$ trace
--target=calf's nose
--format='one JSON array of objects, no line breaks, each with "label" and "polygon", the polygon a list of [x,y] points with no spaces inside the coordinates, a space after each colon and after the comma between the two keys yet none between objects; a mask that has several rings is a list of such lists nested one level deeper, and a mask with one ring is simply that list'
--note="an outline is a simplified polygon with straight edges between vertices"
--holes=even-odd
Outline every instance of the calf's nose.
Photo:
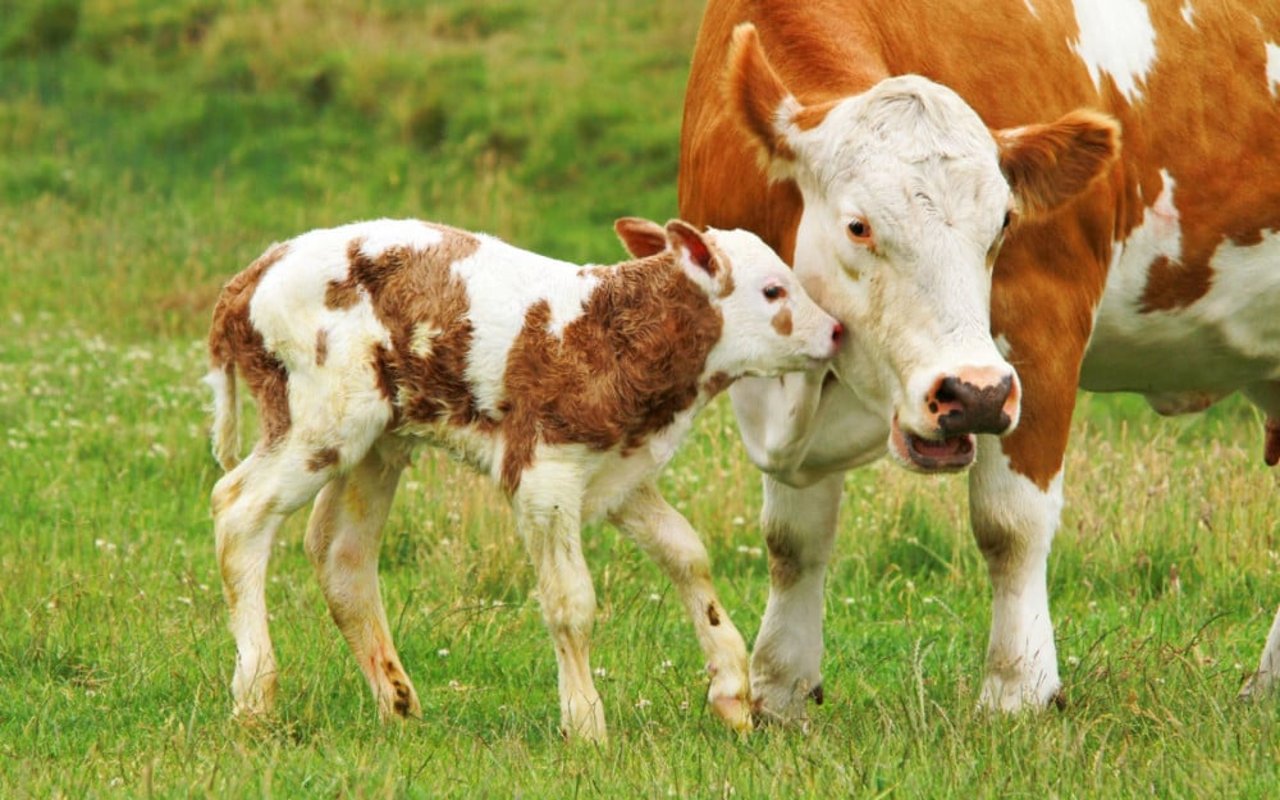
[{"label": "calf's nose", "polygon": [[1014,375],[991,368],[970,368],[958,370],[955,374],[939,376],[925,398],[929,418],[934,420],[939,431],[945,436],[975,433],[1003,434],[1012,429],[1018,416],[1020,401],[1018,384]]}]

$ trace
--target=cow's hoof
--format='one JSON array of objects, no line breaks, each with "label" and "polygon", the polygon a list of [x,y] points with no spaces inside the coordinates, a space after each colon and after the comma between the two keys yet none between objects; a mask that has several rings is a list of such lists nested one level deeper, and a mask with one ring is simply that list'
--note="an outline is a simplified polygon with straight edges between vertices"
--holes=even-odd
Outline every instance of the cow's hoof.
[{"label": "cow's hoof", "polygon": [[732,729],[740,733],[749,733],[754,727],[752,711],[753,707],[749,697],[742,695],[735,696],[721,696],[708,699],[713,713]]},{"label": "cow's hoof", "polygon": [[978,703],[979,708],[989,711],[1013,714],[1028,711],[1040,711],[1048,708],[1065,709],[1067,703],[1061,682],[1056,678],[1039,680],[1033,683],[1006,679],[996,675],[989,675],[984,682]]},{"label": "cow's hoof", "polygon": [[1248,703],[1260,700],[1275,689],[1275,673],[1254,672],[1247,677],[1240,689],[1237,696],[1240,701]]}]

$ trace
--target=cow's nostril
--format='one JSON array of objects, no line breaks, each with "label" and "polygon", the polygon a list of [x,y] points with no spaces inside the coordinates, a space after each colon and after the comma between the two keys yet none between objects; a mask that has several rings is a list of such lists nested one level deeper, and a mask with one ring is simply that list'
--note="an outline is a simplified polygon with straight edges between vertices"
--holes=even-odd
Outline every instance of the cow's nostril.
[{"label": "cow's nostril", "polygon": [[834,343],[839,343],[843,336],[844,328],[840,322],[836,322],[833,327],[832,331],[831,338]]},{"label": "cow's nostril", "polygon": [[939,383],[934,395],[936,400],[941,403],[951,403],[959,401],[960,397],[960,383],[955,377],[946,377]]}]

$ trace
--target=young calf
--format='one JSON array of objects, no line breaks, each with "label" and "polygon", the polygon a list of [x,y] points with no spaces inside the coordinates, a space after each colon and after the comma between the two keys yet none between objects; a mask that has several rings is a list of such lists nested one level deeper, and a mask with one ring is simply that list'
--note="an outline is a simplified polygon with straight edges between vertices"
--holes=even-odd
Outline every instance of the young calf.
[{"label": "young calf", "polygon": [[[736,377],[802,369],[835,355],[842,327],[810,301],[781,260],[753,234],[740,231],[698,231],[684,222],[655,223],[626,217],[614,227],[636,259],[609,267],[582,267],[524,252],[491,237],[413,220],[383,220],[314,231],[273,247],[226,285],[216,306],[209,341],[215,402],[214,453],[227,471],[211,494],[217,551],[238,654],[232,685],[237,714],[269,711],[276,687],[276,664],[268,629],[263,586],[272,538],[286,516],[316,497],[305,540],[332,615],[361,665],[383,716],[420,714],[419,702],[391,639],[376,577],[380,533],[410,451],[421,442],[445,448],[493,478],[508,497],[536,572],[543,614],[558,658],[562,729],[570,736],[603,739],[606,726],[587,657],[596,599],[579,540],[582,523],[604,516],[637,541],[675,582],[709,663],[711,708],[731,725],[750,727],[746,648],[714,592],[705,549],[686,520],[660,497],[655,481],[699,410]],[[236,370],[258,401],[262,435],[251,456],[237,465]]]}]

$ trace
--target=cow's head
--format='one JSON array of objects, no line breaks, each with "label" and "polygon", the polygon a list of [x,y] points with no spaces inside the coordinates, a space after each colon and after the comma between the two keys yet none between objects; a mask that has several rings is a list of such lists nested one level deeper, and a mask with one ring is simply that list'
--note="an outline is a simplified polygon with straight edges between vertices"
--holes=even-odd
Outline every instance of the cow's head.
[{"label": "cow's head", "polygon": [[744,24],[735,30],[724,84],[733,113],[759,149],[770,178],[794,180],[804,198],[794,257],[797,275],[815,301],[848,324],[854,334],[835,366],[841,380],[868,401],[885,409],[890,451],[902,465],[922,471],[961,469],[973,462],[975,433],[1005,434],[1017,426],[1020,410],[1020,382],[992,339],[990,320],[991,269],[1011,223],[1017,216],[1044,214],[1076,196],[1110,165],[1118,151],[1118,125],[1101,114],[1079,110],[1049,124],[993,132],[954,91],[917,75],[882,79],[863,93],[819,105],[804,105],[792,95],[769,63],[753,26]]},{"label": "cow's head", "polygon": [[708,358],[707,370],[733,378],[745,375],[776,375],[784,372],[811,368],[836,356],[844,327],[810,299],[789,267],[757,235],[743,230],[701,232],[682,220],[673,220],[664,225],[629,216],[615,222],[615,229],[629,253],[640,259],[666,252],[693,283],[705,292],[710,305],[719,311],[722,321],[721,337]]}]

